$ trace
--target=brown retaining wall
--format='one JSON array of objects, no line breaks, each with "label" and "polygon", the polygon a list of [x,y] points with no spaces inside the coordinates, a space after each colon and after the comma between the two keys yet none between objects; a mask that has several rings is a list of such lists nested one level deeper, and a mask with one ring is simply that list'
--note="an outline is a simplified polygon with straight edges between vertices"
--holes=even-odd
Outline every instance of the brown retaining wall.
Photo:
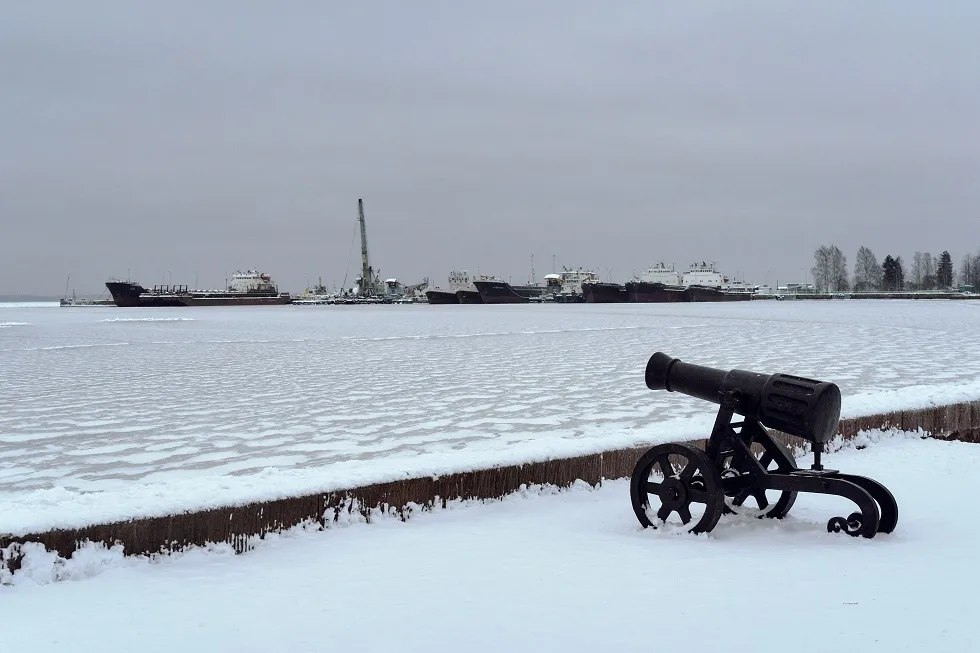
[{"label": "brown retaining wall", "polygon": [[[255,547],[255,539],[303,524],[325,528],[352,517],[370,521],[375,510],[405,518],[414,510],[445,508],[448,500],[497,500],[526,486],[547,484],[565,488],[580,480],[595,486],[603,480],[630,477],[637,458],[649,447],[641,446],[576,457],[375,484],[344,490],[159,517],[152,517],[70,529],[61,529],[15,537],[0,536],[0,564],[14,571],[20,564],[19,544],[36,541],[67,559],[84,542],[100,542],[109,547],[120,543],[128,556],[166,553],[216,543],[229,543],[238,554]],[[861,430],[894,427],[909,431],[921,428],[935,438],[980,442],[980,405],[977,401],[925,409],[919,409],[841,420],[837,432],[847,441]],[[805,443],[797,437],[776,433],[786,444],[797,446]],[[704,439],[687,441],[702,448]]]}]

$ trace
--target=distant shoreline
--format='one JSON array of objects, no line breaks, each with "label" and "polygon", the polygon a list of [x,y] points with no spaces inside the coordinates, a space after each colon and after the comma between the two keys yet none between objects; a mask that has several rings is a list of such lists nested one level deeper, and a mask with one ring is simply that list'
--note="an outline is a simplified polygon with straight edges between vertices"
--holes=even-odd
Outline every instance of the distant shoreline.
[{"label": "distant shoreline", "polygon": [[24,294],[20,295],[10,295],[0,294],[0,302],[5,303],[18,303],[41,302],[56,302],[60,301],[61,297],[55,296],[50,296],[28,295]]}]

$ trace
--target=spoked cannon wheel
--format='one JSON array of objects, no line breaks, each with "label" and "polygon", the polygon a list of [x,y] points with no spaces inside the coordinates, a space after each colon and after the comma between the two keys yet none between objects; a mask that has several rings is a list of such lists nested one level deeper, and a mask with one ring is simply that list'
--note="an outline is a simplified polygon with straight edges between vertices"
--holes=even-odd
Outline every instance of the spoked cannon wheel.
[{"label": "spoked cannon wheel", "polygon": [[[757,487],[750,486],[742,489],[730,492],[726,490],[726,512],[735,513],[751,498],[750,508],[752,503],[758,507],[757,517],[779,519],[788,513],[797,499],[798,491],[788,491],[768,490]],[[795,458],[790,450],[777,440],[770,436],[765,438],[761,438],[756,442],[764,449],[757,459],[760,465],[768,472],[789,473],[797,468]],[[739,456],[733,456],[721,471],[724,486],[729,479],[735,479],[749,473],[748,463]]]},{"label": "spoked cannon wheel", "polygon": [[[665,525],[674,514],[685,525],[695,522],[688,532],[695,533],[708,532],[714,528],[722,514],[724,506],[724,496],[720,474],[711,459],[701,450],[687,445],[676,443],[668,443],[655,446],[642,455],[635,466],[631,481],[631,496],[634,512],[643,527],[658,527],[651,515]],[[704,505],[700,515],[692,514],[691,507],[696,504],[695,512]]]}]

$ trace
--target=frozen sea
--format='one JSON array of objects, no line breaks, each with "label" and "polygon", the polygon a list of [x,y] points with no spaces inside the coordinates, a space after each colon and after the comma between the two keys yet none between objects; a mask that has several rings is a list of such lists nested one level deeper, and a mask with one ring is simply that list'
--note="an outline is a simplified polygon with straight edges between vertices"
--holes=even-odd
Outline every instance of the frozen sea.
[{"label": "frozen sea", "polygon": [[980,398],[980,303],[962,301],[844,300],[685,305],[337,306],[124,309],[114,307],[0,306],[0,532],[94,519],[121,518],[396,478],[703,435],[710,427],[714,406],[675,394],[648,391],[642,379],[646,360],[657,350],[700,364],[806,375],[841,385],[845,415],[882,406],[963,391]]}]

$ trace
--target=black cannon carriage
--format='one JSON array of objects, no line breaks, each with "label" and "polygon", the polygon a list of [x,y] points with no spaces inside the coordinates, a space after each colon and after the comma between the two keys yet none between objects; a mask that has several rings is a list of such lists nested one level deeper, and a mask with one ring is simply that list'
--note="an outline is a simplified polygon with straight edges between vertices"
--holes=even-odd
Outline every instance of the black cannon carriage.
[{"label": "black cannon carriage", "polygon": [[[827,443],[835,436],[840,416],[841,396],[838,385],[787,374],[764,374],[736,369],[728,371],[683,362],[659,351],[651,356],[645,370],[646,385],[651,389],[678,392],[720,405],[714,426],[703,450],[677,442],[655,445],[640,457],[631,477],[631,499],[635,514],[643,527],[657,527],[649,513],[664,523],[675,512],[685,525],[695,522],[689,530],[693,533],[711,532],[723,514],[737,513],[751,498],[758,506],[758,517],[781,518],[791,510],[799,492],[837,495],[853,501],[859,509],[846,517],[833,517],[827,524],[828,531],[869,538],[895,530],[898,518],[897,502],[887,488],[872,479],[824,468],[820,459]],[[799,468],[790,450],[770,433],[770,428],[811,442],[814,460],[809,469]],[[696,521],[690,510],[692,504],[704,504],[704,511]],[[779,493],[774,502],[765,494],[768,489]],[[742,416],[742,421],[732,422],[734,415]]]}]

